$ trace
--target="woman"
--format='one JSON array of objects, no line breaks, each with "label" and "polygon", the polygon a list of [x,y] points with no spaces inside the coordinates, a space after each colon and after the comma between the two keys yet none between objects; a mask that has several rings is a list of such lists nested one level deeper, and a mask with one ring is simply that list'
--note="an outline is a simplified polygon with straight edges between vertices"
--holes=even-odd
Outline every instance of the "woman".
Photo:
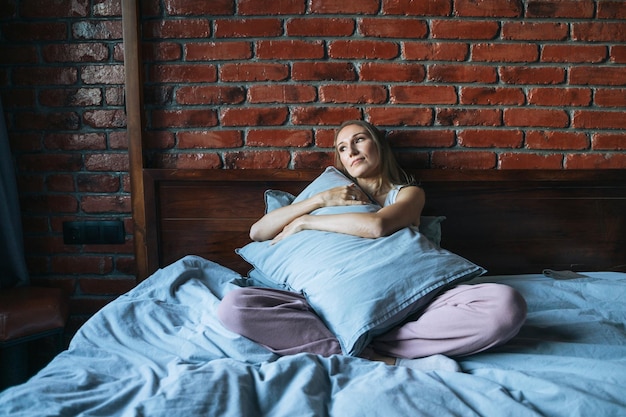
[{"label": "woman", "polygon": [[[271,240],[276,242],[305,229],[349,234],[366,238],[376,238],[389,235],[405,227],[418,227],[425,200],[424,190],[412,184],[411,180],[396,162],[389,145],[375,127],[364,121],[348,121],[337,130],[335,137],[335,165],[354,181],[352,185],[338,187],[322,192],[307,199],[272,211],[259,220],[251,227],[250,236],[255,241]],[[458,370],[456,363],[446,357],[472,354],[506,342],[518,332],[525,318],[526,306],[524,299],[512,288],[498,284],[458,285],[445,291],[428,304],[417,317],[376,338],[362,354],[365,358],[421,369],[443,369]],[[250,287],[236,290],[226,295],[218,310],[219,317],[226,327],[263,345],[279,355],[307,352],[327,356],[341,353],[339,343],[300,294],[267,288]],[[366,204],[373,200],[383,208],[373,213],[350,213],[330,215],[309,215],[316,209],[329,206]]]}]

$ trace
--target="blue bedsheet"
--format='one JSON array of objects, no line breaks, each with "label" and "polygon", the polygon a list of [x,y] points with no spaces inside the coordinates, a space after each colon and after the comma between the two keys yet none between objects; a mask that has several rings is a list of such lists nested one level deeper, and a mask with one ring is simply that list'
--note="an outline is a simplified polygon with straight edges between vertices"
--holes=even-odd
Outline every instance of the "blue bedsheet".
[{"label": "blue bedsheet", "polygon": [[215,310],[222,296],[243,282],[237,273],[201,258],[189,256],[157,272],[139,286],[102,309],[80,329],[67,349],[27,383],[0,392],[0,416],[203,416],[385,416],[626,416],[626,273],[583,273],[587,277],[561,281],[539,275],[483,277],[476,281],[502,281],[520,290],[529,303],[529,317],[520,334],[504,347],[459,359],[463,373],[440,371],[422,372],[340,355],[327,358],[306,354],[278,358],[262,347],[225,329],[216,318]]}]

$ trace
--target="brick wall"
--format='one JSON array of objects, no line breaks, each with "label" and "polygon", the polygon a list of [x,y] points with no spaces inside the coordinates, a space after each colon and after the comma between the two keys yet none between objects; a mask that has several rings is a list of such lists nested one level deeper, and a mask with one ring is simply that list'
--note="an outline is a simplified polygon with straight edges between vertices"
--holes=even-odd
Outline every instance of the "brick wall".
[{"label": "brick wall", "polygon": [[[359,0],[210,0],[142,0],[147,160],[152,167],[205,168],[318,168],[330,163],[333,129],[345,119],[364,118],[382,127],[405,165],[414,167],[498,169],[594,169],[626,167],[626,2],[613,0]],[[85,317],[134,284],[123,88],[124,75],[120,0],[6,0],[0,8],[0,88],[18,172],[29,265],[33,279],[72,290],[74,317]],[[69,246],[62,243],[61,222],[76,219],[125,219],[128,232],[126,245],[118,246]]]}]

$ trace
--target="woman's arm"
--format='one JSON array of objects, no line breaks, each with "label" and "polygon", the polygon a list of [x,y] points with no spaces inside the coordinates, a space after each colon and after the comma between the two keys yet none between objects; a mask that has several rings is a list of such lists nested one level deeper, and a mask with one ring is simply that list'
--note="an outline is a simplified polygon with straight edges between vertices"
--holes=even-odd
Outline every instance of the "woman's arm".
[{"label": "woman's arm", "polygon": [[418,226],[422,210],[425,203],[425,194],[422,188],[414,186],[408,186],[401,189],[394,204],[382,208],[374,213],[351,213],[332,215],[310,215],[306,214],[293,218],[291,222],[285,225],[281,232],[272,239],[276,242],[302,230],[316,230],[343,233],[368,238],[376,238],[389,235],[405,227],[412,225]]},{"label": "woman's arm", "polygon": [[295,220],[310,213],[315,210],[323,207],[343,205],[360,205],[365,204],[369,201],[367,197],[354,183],[350,185],[338,187],[322,192],[302,201],[287,206],[281,207],[266,214],[253,225],[250,230],[250,238],[255,241],[263,241],[275,238],[284,228]]}]

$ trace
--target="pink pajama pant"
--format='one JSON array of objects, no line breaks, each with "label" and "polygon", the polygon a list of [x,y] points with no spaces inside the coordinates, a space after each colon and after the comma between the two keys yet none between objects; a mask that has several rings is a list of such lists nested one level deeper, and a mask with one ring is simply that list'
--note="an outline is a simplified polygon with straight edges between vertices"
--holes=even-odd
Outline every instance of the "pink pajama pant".
[{"label": "pink pajama pant", "polygon": [[[404,358],[416,358],[439,354],[459,356],[475,353],[504,343],[517,334],[526,317],[526,304],[522,296],[511,287],[499,284],[458,285],[445,291],[433,299],[414,320],[406,322],[375,338],[366,350],[373,349],[376,353],[388,356]],[[285,355],[307,352],[328,356],[341,353],[339,342],[308,304],[304,297],[296,293],[260,287],[248,287],[232,291],[225,296],[218,308],[218,317],[228,329],[265,346],[274,353]]]}]

